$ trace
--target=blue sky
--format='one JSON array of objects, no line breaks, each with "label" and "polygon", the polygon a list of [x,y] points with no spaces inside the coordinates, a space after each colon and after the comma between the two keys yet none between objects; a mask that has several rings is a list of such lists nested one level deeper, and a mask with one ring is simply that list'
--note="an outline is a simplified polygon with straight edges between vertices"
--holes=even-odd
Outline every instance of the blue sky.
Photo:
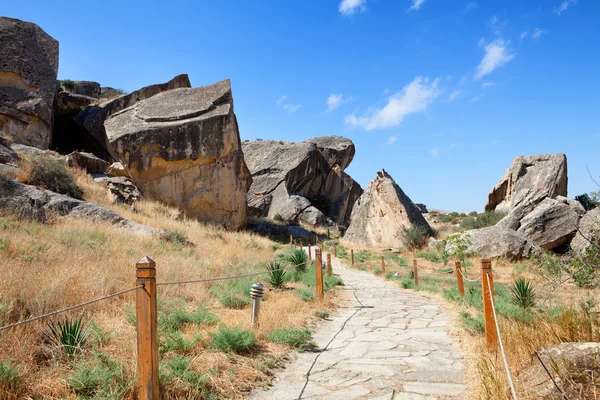
[{"label": "blue sky", "polygon": [[347,171],[364,187],[384,167],[414,202],[426,203],[429,207],[461,211],[482,210],[489,191],[517,155],[565,152],[569,162],[569,197],[596,189],[587,172],[586,165],[599,177],[600,113],[600,2],[593,0],[462,1],[436,0],[274,0],[127,1],[106,0],[100,3],[31,1],[3,3],[1,14],[35,22],[60,42],[60,79],[94,80],[104,85],[130,90],[167,80],[180,73],[188,73],[195,87],[230,77],[242,139],[269,139],[299,141],[316,136],[335,134],[350,137],[358,147],[356,157]]}]

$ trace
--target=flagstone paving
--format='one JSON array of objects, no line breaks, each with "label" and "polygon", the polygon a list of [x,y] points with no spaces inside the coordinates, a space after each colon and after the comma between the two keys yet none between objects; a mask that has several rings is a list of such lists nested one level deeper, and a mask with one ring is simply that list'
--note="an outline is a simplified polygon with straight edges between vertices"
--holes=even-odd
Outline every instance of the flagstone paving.
[{"label": "flagstone paving", "polygon": [[317,349],[313,351],[294,354],[285,369],[276,372],[276,378],[269,390],[259,390],[251,393],[250,398],[257,400],[272,399],[282,400],[293,399],[392,399],[403,400],[464,399],[466,387],[461,355],[458,351],[456,341],[448,335],[449,314],[431,300],[412,292],[399,288],[397,284],[371,274],[346,267],[335,258],[332,263],[334,272],[344,280],[345,297],[339,312],[321,324],[313,336]]}]

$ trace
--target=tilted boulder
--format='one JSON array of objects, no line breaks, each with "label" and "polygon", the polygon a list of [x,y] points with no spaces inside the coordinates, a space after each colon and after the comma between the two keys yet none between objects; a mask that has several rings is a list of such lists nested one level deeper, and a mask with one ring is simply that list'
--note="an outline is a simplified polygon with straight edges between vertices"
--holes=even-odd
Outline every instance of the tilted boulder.
[{"label": "tilted boulder", "polygon": [[[468,250],[477,254],[481,257],[488,258],[493,258],[504,257],[513,260],[517,260],[529,256],[535,249],[535,245],[523,235],[511,229],[498,226],[489,227],[466,231],[460,235],[469,244]],[[452,251],[451,244],[446,244],[446,251]]]},{"label": "tilted boulder", "polygon": [[423,227],[427,232],[431,232],[431,228],[419,210],[385,170],[377,172],[377,177],[368,185],[364,192],[356,202],[352,211],[351,222],[343,238],[344,243],[360,246],[382,246],[399,247],[403,246],[402,229],[406,227],[417,226]]},{"label": "tilted boulder", "polygon": [[5,17],[0,17],[0,132],[6,137],[10,137],[14,142],[45,149],[49,148],[52,142],[53,108],[58,67],[58,42],[50,36],[35,24]]},{"label": "tilted boulder", "polygon": [[577,232],[571,243],[571,249],[577,253],[582,253],[587,249],[593,246],[593,245],[600,246],[600,208],[596,208],[587,212],[580,220]]},{"label": "tilted boulder", "polygon": [[[348,220],[354,203],[362,192],[359,184],[343,171],[351,162],[355,152],[355,147],[349,139],[337,136],[316,137],[299,143],[260,140],[243,143],[243,149],[246,161],[253,177],[253,182],[248,194],[249,215],[256,218],[265,217],[271,218],[275,215],[280,215],[285,221],[296,222],[303,211],[310,206],[317,208],[326,216],[338,223],[343,223]],[[298,197],[305,199],[300,203],[305,207],[295,207],[285,212],[281,212],[281,204],[287,204],[290,197],[298,202]]]},{"label": "tilted boulder", "polygon": [[487,211],[496,211],[509,213],[514,209],[520,206],[527,207],[526,213],[530,212],[534,207],[546,198],[554,198],[558,196],[567,196],[567,159],[563,153],[551,155],[519,156],[515,158],[511,166],[491,191],[485,209]]},{"label": "tilted boulder", "polygon": [[173,89],[158,94],[110,116],[104,123],[109,144],[135,184],[146,198],[160,201],[184,211],[186,215],[203,221],[221,224],[234,230],[246,225],[246,195],[251,179],[241,148],[237,121],[233,108],[233,100],[229,79],[206,87]]},{"label": "tilted boulder", "polygon": [[90,153],[84,152],[80,152],[76,151],[61,158],[71,167],[75,167],[85,169],[87,173],[92,174],[100,174],[106,172],[110,165],[108,162],[101,159]]},{"label": "tilted boulder", "polygon": [[89,139],[95,146],[95,154],[104,158],[118,160],[117,155],[110,145],[107,136],[104,123],[110,116],[134,105],[138,102],[149,98],[165,91],[180,88],[190,88],[191,86],[188,76],[185,74],[177,76],[168,82],[160,84],[151,85],[138,90],[126,95],[124,95],[97,105],[88,106],[75,117],[75,123],[88,135]]},{"label": "tilted boulder", "polygon": [[61,91],[84,96],[96,99],[100,99],[101,89],[100,84],[96,82],[88,81],[77,81],[63,80],[57,82],[58,89]]}]

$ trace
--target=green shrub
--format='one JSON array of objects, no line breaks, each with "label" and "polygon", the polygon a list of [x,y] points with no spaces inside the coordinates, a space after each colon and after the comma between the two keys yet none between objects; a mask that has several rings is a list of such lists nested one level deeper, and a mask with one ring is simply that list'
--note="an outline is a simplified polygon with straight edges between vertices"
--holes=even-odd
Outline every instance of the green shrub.
[{"label": "green shrub", "polygon": [[568,268],[563,264],[559,258],[549,251],[545,251],[532,257],[531,259],[536,269],[542,275],[552,279],[558,279],[562,276],[563,272],[567,272]]},{"label": "green shrub", "polygon": [[463,219],[460,224],[461,229],[469,230],[482,228],[496,225],[500,220],[506,216],[506,213],[491,211],[477,214],[468,218]]},{"label": "green shrub", "polygon": [[74,81],[69,79],[64,79],[66,80],[61,80],[60,82],[63,87],[68,90],[73,90],[75,87],[75,83]]},{"label": "green shrub", "polygon": [[289,265],[295,268],[296,272],[303,272],[307,269],[308,265],[308,254],[301,249],[297,249],[293,248],[288,252],[284,254],[284,261]]},{"label": "green shrub", "polygon": [[248,351],[255,345],[256,341],[254,332],[247,330],[241,329],[238,327],[232,328],[228,328],[222,325],[217,332],[211,334],[211,346],[214,348],[224,352],[234,352],[239,353]]},{"label": "green shrub", "polygon": [[405,257],[396,253],[388,253],[384,254],[384,259],[387,261],[391,261],[395,262],[398,266],[404,267],[408,266],[408,259]]},{"label": "green shrub", "polygon": [[380,269],[377,268],[373,270],[374,275],[378,276],[382,274],[384,272]]},{"label": "green shrub", "polygon": [[75,365],[74,371],[68,376],[67,381],[69,385],[76,395],[84,397],[111,400],[121,400],[132,386],[132,382],[127,378],[124,365],[112,359],[107,355],[99,352],[95,352],[93,361],[86,360],[82,361]]},{"label": "green shrub", "polygon": [[416,258],[422,258],[435,263],[440,263],[441,259],[437,253],[433,251],[428,252],[422,251],[418,251],[415,255]]},{"label": "green shrub", "polygon": [[286,280],[286,271],[283,264],[276,260],[267,263],[266,265],[267,273],[268,271],[267,279],[273,288],[282,288]]},{"label": "green shrub", "polygon": [[473,318],[468,311],[461,311],[460,313],[463,326],[464,326],[465,330],[473,334],[483,334],[485,331],[485,327],[483,317],[480,313],[476,318]]},{"label": "green shrub", "polygon": [[329,317],[329,313],[322,311],[315,311],[314,314],[317,317],[321,319],[327,319]]},{"label": "green shrub", "polygon": [[336,286],[340,286],[344,284],[343,283],[342,279],[337,276],[333,275],[329,278],[325,273],[324,278],[324,290],[328,290]]},{"label": "green shrub", "polygon": [[199,308],[194,312],[188,312],[186,305],[183,301],[176,302],[159,300],[158,309],[158,328],[162,331],[175,331],[180,329],[184,324],[191,323],[199,326],[204,325],[211,325],[218,322],[218,317],[203,308]]},{"label": "green shrub", "polygon": [[409,227],[402,227],[400,234],[407,248],[410,250],[420,249],[426,245],[429,234],[428,229],[418,225],[414,225]]},{"label": "green shrub", "polygon": [[294,290],[294,293],[302,299],[303,301],[308,302],[314,300],[315,296],[314,291],[306,288],[299,288]]},{"label": "green shrub", "polygon": [[251,303],[250,294],[250,289],[252,282],[251,280],[241,279],[234,280],[230,280],[217,282],[210,287],[209,293],[217,299],[223,307],[234,309],[241,309],[250,304]]},{"label": "green shrub", "polygon": [[67,356],[71,357],[81,351],[86,342],[88,335],[88,331],[82,320],[82,316],[79,316],[77,319],[73,320],[66,318],[62,321],[48,323],[48,332],[45,333],[46,340],[51,344],[61,349]]},{"label": "green shrub", "polygon": [[211,388],[209,376],[195,372],[190,369],[192,358],[177,355],[170,359],[161,360],[159,367],[159,377],[162,387],[169,387],[174,386],[175,381],[179,381],[185,385],[187,389],[191,388],[195,391],[189,394],[197,395],[201,398],[209,398],[208,393]]},{"label": "green shrub", "polygon": [[279,214],[276,214],[273,218],[274,221],[282,222],[283,221],[283,217]]},{"label": "green shrub", "polygon": [[27,179],[27,183],[31,185],[37,186],[78,199],[82,199],[84,193],[82,189],[78,186],[73,177],[61,162],[47,157],[39,157],[31,160],[31,170]]},{"label": "green shrub", "polygon": [[597,285],[597,278],[596,269],[600,264],[600,252],[597,246],[592,246],[584,251],[583,255],[578,255],[572,262],[575,271],[573,275],[574,281],[579,287],[590,288]]},{"label": "green shrub", "polygon": [[297,348],[301,350],[305,349],[311,340],[311,331],[306,328],[297,328],[293,327],[291,328],[284,328],[275,330],[266,335],[267,339],[275,343],[282,344],[286,344]]},{"label": "green shrub", "polygon": [[15,365],[10,359],[6,361],[0,361],[0,388],[9,389],[15,389],[18,387],[20,378],[19,370],[19,366]]},{"label": "green shrub", "polygon": [[583,206],[586,211],[588,211],[600,206],[600,191],[588,193],[590,194],[585,193],[581,195],[575,196],[575,200],[579,202]]},{"label": "green shrub", "polygon": [[520,307],[524,309],[527,309],[535,307],[536,294],[532,282],[524,279],[519,279],[514,282],[510,288],[512,301]]}]

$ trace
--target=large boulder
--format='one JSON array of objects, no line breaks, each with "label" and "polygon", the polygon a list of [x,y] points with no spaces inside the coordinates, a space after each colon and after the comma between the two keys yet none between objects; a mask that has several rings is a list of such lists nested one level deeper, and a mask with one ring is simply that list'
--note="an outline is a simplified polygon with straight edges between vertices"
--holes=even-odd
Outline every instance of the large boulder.
[{"label": "large boulder", "polygon": [[248,194],[249,216],[271,218],[275,215],[287,216],[284,220],[288,222],[296,222],[304,209],[294,208],[282,213],[279,205],[287,204],[290,197],[298,201],[297,197],[303,197],[302,204],[315,207],[332,220],[341,224],[348,220],[354,203],[362,192],[360,185],[344,172],[354,156],[355,148],[351,140],[339,136],[316,137],[299,143],[260,140],[243,143],[243,150],[248,167],[253,177],[253,182]]},{"label": "large boulder", "polygon": [[[498,226],[489,227],[466,231],[460,235],[469,243],[468,250],[477,254],[481,257],[488,258],[493,258],[504,257],[513,260],[517,260],[529,256],[535,248],[534,244],[530,241],[522,234],[511,229]],[[446,250],[451,251],[450,244],[446,244]]]},{"label": "large boulder", "polygon": [[90,174],[101,174],[106,172],[111,164],[101,159],[90,153],[84,152],[80,152],[76,151],[61,158],[71,167],[75,167],[83,169]]},{"label": "large boulder", "polygon": [[158,200],[178,208],[190,217],[236,229],[246,226],[246,195],[251,179],[242,151],[229,79],[206,87],[173,89],[158,94],[111,115],[104,123],[109,145],[145,198]]},{"label": "large boulder", "polygon": [[101,88],[99,83],[90,81],[80,81],[62,80],[57,82],[58,90],[78,95],[80,95],[96,99],[99,99],[101,94]]},{"label": "large boulder", "polygon": [[594,245],[600,246],[600,208],[595,208],[595,209],[588,211],[580,220],[577,232],[571,243],[571,249],[578,254],[582,253],[587,249]]},{"label": "large boulder", "polygon": [[134,105],[138,102],[149,98],[165,91],[180,88],[190,88],[191,85],[187,74],[182,74],[165,83],[148,86],[126,95],[124,95],[97,105],[88,106],[75,117],[75,123],[80,126],[84,134],[88,135],[88,140],[94,143],[95,147],[95,154],[107,160],[111,159],[118,160],[117,155],[110,145],[106,133],[104,123],[110,116]]},{"label": "large boulder", "polygon": [[51,37],[35,24],[5,17],[0,17],[0,131],[4,136],[9,137],[15,142],[46,149],[50,147],[52,141],[53,107],[56,88],[56,80],[58,68],[58,42]]},{"label": "large boulder", "polygon": [[491,191],[488,197],[488,201],[485,207],[486,211],[496,211],[508,213],[519,206],[527,208],[526,213],[530,211],[538,204],[546,198],[554,198],[558,196],[567,196],[567,159],[563,153],[551,155],[519,156],[515,158],[511,166]]},{"label": "large boulder", "polygon": [[379,246],[400,247],[404,245],[402,237],[402,228],[416,226],[422,226],[428,233],[432,230],[420,211],[386,171],[383,170],[377,173],[377,177],[368,185],[364,192],[356,202],[352,211],[351,222],[343,238],[344,242],[350,245],[365,246]]}]

